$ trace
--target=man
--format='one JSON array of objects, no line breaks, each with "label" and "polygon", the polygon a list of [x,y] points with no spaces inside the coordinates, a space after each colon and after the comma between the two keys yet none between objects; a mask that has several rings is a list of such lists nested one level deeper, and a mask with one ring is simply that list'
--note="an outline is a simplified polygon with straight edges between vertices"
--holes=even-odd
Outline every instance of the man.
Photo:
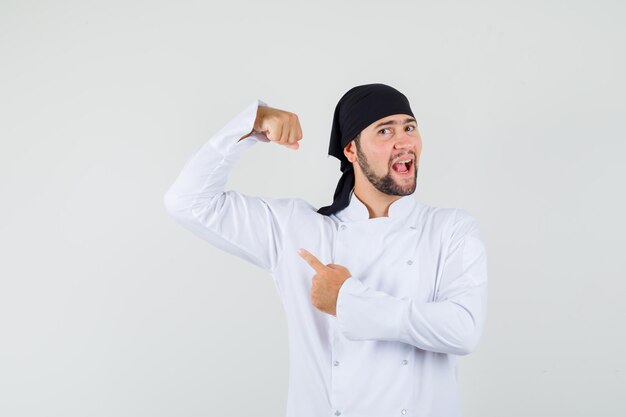
[{"label": "man", "polygon": [[385,84],[367,84],[351,88],[336,105],[328,153],[340,159],[342,175],[335,192],[333,204],[317,209],[301,198],[263,198],[224,189],[228,175],[241,155],[257,142],[274,142],[297,150],[303,136],[297,116],[257,99],[206,142],[189,160],[165,196],[167,211],[183,226],[215,246],[259,266],[271,274],[287,315],[290,353],[290,372],[287,417],[320,417],[461,416],[457,382],[457,356],[469,354],[476,348],[484,326],[487,298],[487,267],[485,250],[476,220],[464,209],[432,207],[413,199],[422,145],[417,124],[405,95]]}]

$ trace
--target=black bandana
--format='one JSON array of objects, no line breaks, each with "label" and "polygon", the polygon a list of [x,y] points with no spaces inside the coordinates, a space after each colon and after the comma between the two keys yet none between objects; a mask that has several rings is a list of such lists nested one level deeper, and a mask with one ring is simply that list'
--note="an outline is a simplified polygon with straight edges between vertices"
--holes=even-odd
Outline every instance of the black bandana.
[{"label": "black bandana", "polygon": [[355,179],[353,166],[344,155],[343,150],[347,144],[357,136],[360,132],[371,124],[382,118],[396,114],[406,114],[414,117],[408,100],[404,94],[385,84],[376,83],[357,86],[350,89],[342,96],[335,108],[330,138],[329,155],[336,157],[341,163],[340,169],[343,173],[336,188],[332,205],[319,208],[317,212],[324,215],[330,215],[339,211],[348,206],[351,192],[355,184]]}]

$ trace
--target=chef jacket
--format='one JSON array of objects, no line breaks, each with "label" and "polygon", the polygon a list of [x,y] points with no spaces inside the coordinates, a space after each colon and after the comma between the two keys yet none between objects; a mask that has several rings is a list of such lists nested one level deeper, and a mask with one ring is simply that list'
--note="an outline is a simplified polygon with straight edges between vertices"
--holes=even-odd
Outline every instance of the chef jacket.
[{"label": "chef jacket", "polygon": [[[289,378],[286,417],[460,417],[457,358],[476,349],[484,326],[487,298],[487,265],[485,249],[476,220],[465,209],[433,207],[417,201],[413,195],[402,196],[389,206],[387,217],[369,218],[368,208],[352,191],[348,207],[329,216],[318,214],[316,208],[302,198],[267,198],[225,189],[228,176],[240,157],[255,144],[270,142],[262,132],[252,131],[258,107],[269,105],[257,98],[208,140],[188,159],[179,175],[163,197],[167,212],[181,225],[210,244],[270,272],[286,314],[289,349]],[[339,289],[335,315],[326,314],[312,305],[311,290],[315,271],[296,251],[304,247],[325,264],[333,263],[345,266],[352,274]]]}]

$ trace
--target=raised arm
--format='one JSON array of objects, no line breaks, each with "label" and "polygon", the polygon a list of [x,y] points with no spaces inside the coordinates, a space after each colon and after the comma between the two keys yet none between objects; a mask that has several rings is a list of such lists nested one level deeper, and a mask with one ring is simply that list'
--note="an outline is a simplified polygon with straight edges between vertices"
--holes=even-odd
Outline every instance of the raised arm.
[{"label": "raised arm", "polygon": [[487,265],[485,247],[480,237],[477,221],[464,210],[456,209],[453,230],[435,300],[431,302],[419,302],[407,297],[398,298],[381,291],[370,288],[354,277],[347,278],[339,290],[336,309],[339,326],[346,337],[353,340],[385,340],[400,341],[417,347],[424,350],[461,355],[468,354],[476,348],[482,333],[486,315],[487,293]]},{"label": "raised arm", "polygon": [[251,103],[216,133],[189,158],[178,176],[164,196],[164,203],[168,213],[181,225],[199,237],[219,248],[254,264],[271,273],[278,264],[287,227],[296,200],[286,198],[282,199],[268,198],[246,195],[237,191],[224,189],[230,172],[245,151],[258,142],[269,142],[273,140],[282,144],[288,144],[269,129],[266,121],[256,117],[263,112],[272,109],[263,101],[258,99]]}]

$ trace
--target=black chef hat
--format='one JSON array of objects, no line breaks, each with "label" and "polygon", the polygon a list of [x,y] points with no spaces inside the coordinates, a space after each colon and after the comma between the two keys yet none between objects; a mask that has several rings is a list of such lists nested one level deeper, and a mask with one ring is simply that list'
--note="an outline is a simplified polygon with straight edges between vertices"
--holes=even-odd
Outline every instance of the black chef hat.
[{"label": "black chef hat", "polygon": [[351,192],[355,184],[355,177],[352,163],[345,156],[342,149],[364,129],[379,119],[396,114],[406,114],[414,117],[408,100],[405,95],[392,87],[379,83],[356,86],[350,89],[342,96],[335,108],[331,131],[329,149],[329,155],[336,157],[341,163],[340,169],[343,173],[335,190],[333,203],[329,206],[322,207],[316,211],[324,215],[330,215],[348,206]]}]

